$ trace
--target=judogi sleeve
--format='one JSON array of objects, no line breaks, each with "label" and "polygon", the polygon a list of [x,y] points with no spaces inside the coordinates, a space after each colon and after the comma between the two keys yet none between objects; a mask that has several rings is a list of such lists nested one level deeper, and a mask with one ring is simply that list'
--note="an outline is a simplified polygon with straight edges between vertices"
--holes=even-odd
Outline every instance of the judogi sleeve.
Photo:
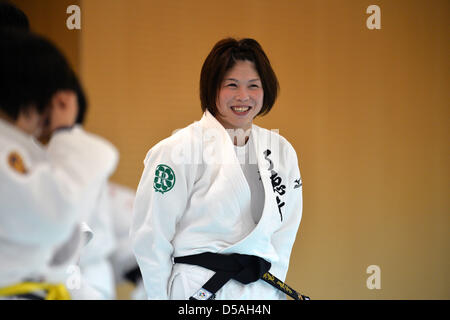
[{"label": "judogi sleeve", "polygon": [[286,209],[283,221],[281,227],[274,234],[272,238],[272,243],[276,250],[280,259],[278,262],[273,264],[270,271],[279,278],[284,281],[288,270],[291,251],[293,246],[300,223],[302,215],[302,208],[303,204],[302,197],[302,186],[300,173],[298,165],[298,161],[296,153],[292,146],[289,143],[286,157],[287,161],[287,164],[290,168],[286,183]]},{"label": "judogi sleeve", "polygon": [[188,200],[188,184],[189,166],[172,161],[171,145],[159,143],[149,151],[144,162],[145,167],[136,193],[132,225],[130,232],[133,250],[141,271],[148,299],[168,300],[168,283],[173,264],[172,260],[173,248],[171,242],[176,232],[176,225],[185,210]]},{"label": "judogi sleeve", "polygon": [[[99,137],[87,133],[80,128],[71,129],[55,133],[47,147],[48,161],[39,162],[22,174],[8,168],[6,161],[0,161],[0,166],[2,202],[2,211],[12,213],[8,215],[0,215],[0,235],[5,238],[20,243],[29,244],[54,245],[66,240],[72,232],[75,224],[82,220],[80,207],[86,202],[95,186],[99,185],[110,174],[117,164],[118,158],[117,150],[107,141]],[[3,150],[0,156],[5,158],[10,150]]]}]

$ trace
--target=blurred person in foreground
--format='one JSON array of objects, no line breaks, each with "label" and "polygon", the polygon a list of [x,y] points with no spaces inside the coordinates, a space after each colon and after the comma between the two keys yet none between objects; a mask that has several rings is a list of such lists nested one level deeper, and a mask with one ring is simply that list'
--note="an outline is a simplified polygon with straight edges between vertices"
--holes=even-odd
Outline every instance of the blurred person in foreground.
[{"label": "blurred person in foreground", "polygon": [[[76,269],[81,249],[85,243],[83,225],[87,213],[99,196],[101,187],[116,167],[118,156],[117,150],[107,141],[74,126],[78,115],[77,88],[77,79],[65,58],[55,46],[43,37],[27,32],[3,28],[0,33],[0,194],[2,205],[0,209],[0,261],[0,296],[9,299],[76,299],[90,297],[95,298],[99,295],[83,282]],[[47,148],[37,141],[44,136],[51,136]]]}]

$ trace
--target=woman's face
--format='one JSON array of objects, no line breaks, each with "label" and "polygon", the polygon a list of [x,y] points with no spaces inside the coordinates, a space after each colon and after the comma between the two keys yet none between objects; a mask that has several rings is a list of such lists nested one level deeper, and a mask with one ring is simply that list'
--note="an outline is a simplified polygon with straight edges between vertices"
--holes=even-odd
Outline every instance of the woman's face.
[{"label": "woman's face", "polygon": [[226,129],[236,129],[240,128],[244,130],[251,128],[253,119],[260,111],[262,107],[264,94],[261,81],[253,62],[239,60],[225,75],[220,87],[216,103],[218,111],[216,118]]}]

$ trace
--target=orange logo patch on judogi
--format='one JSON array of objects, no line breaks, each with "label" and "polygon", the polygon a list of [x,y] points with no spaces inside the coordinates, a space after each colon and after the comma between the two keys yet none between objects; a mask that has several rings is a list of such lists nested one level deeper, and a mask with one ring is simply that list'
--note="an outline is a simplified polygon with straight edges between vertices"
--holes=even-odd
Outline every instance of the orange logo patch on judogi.
[{"label": "orange logo patch on judogi", "polygon": [[18,172],[22,174],[26,174],[28,170],[26,168],[23,160],[21,156],[16,152],[11,152],[8,157],[8,162],[11,168]]}]

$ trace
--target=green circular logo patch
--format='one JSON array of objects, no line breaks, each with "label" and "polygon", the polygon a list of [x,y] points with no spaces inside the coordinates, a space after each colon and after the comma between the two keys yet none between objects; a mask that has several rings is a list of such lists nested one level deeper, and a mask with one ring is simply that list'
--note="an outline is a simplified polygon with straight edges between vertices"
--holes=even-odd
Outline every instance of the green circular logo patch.
[{"label": "green circular logo patch", "polygon": [[155,174],[155,176],[153,186],[156,192],[160,192],[163,194],[166,192],[170,191],[173,187],[175,183],[175,174],[173,170],[168,166],[163,164],[161,164],[156,167]]}]

